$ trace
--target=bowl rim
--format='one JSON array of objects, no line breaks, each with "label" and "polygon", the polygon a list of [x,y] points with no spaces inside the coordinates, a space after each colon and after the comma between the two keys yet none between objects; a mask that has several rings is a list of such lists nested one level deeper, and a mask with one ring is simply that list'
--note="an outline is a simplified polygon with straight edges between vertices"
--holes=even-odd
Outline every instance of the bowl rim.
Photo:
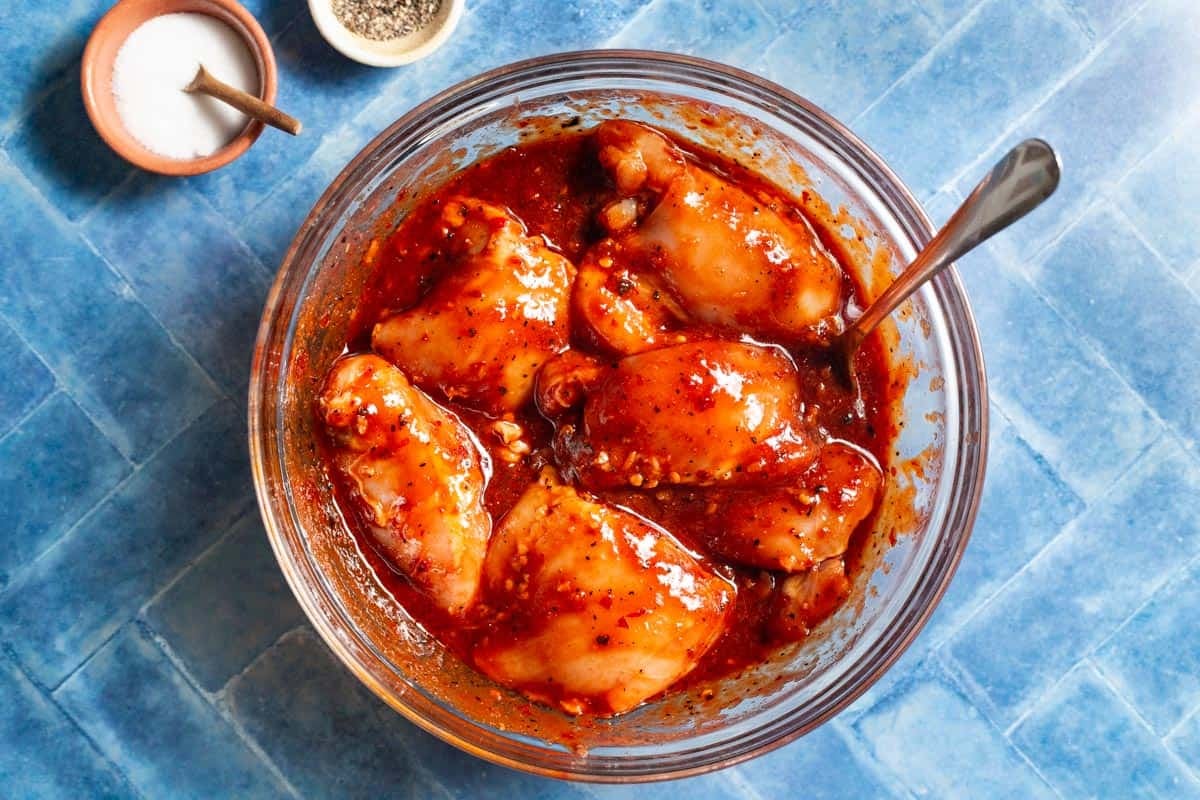
[{"label": "bowl rim", "polygon": [[959,344],[972,371],[959,377],[962,387],[974,381],[980,389],[973,413],[978,424],[977,437],[965,440],[976,448],[974,468],[960,473],[967,482],[954,509],[960,534],[952,549],[932,559],[925,569],[940,568],[941,576],[892,648],[829,707],[808,722],[744,752],[696,765],[648,774],[623,774],[554,768],[499,754],[445,729],[413,707],[380,688],[377,680],[344,649],[335,645],[341,641],[308,594],[311,590],[286,563],[292,557],[278,528],[264,471],[264,435],[274,437],[276,429],[264,430],[260,397],[269,363],[279,355],[269,353],[267,346],[281,306],[282,292],[306,233],[348,182],[362,162],[397,131],[420,121],[450,101],[467,101],[477,91],[516,74],[578,62],[611,62],[615,67],[631,60],[690,68],[721,79],[743,82],[800,108],[849,143],[894,191],[917,227],[911,232],[915,246],[923,246],[936,232],[921,204],[885,161],[845,125],[808,100],[778,84],[741,69],[700,57],[658,51],[632,49],[574,50],[521,60],[488,70],[446,88],[404,114],[378,134],[353,157],[319,197],[287,249],[265,304],[256,342],[248,398],[248,438],[257,497],[270,542],[288,582],[317,632],[338,658],[366,686],[409,721],[446,742],[490,762],[540,776],[603,783],[624,783],[679,779],[704,774],[739,764],[793,742],[843,711],[880,679],[915,641],[941,601],[957,569],[971,535],[981,501],[987,467],[989,410],[986,370],[974,314],[955,267],[945,270],[933,283],[947,288],[963,323]]},{"label": "bowl rim", "polygon": [[370,49],[359,44],[359,38],[339,23],[334,17],[331,6],[331,0],[308,0],[309,13],[318,31],[328,44],[344,56],[365,65],[376,67],[396,67],[409,64],[426,57],[441,47],[450,37],[461,20],[466,4],[465,0],[442,0],[450,6],[438,26],[428,38],[413,46],[386,52]]},{"label": "bowl rim", "polygon": [[255,17],[236,0],[119,0],[95,25],[86,44],[80,66],[80,84],[85,110],[96,132],[113,151],[133,165],[150,172],[168,176],[183,177],[204,174],[229,164],[244,154],[263,132],[264,123],[250,118],[242,131],[225,145],[209,155],[191,159],[173,159],[151,151],[134,138],[124,127],[116,113],[105,113],[96,95],[99,90],[97,72],[100,48],[118,29],[123,19],[131,14],[145,17],[140,24],[162,15],[174,13],[204,13],[228,24],[220,15],[211,13],[213,8],[218,8],[236,20],[243,29],[230,25],[241,37],[254,55],[260,74],[259,98],[272,106],[277,99],[278,77],[274,51],[265,32]]}]

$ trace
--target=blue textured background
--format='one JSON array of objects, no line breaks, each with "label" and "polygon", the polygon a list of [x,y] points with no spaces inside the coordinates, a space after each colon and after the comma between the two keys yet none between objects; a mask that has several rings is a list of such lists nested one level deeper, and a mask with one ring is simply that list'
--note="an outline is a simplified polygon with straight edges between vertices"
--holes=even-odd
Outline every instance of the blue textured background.
[{"label": "blue textured background", "polygon": [[[1200,468],[1195,447],[1200,427],[1200,5],[1193,0],[875,0],[871,2],[651,0],[477,0],[449,44],[426,62],[390,72],[355,66],[325,46],[299,0],[256,0],[251,5],[274,40],[281,72],[280,102],[307,124],[299,140],[270,132],[237,164],[206,177],[172,181],[137,172],[105,150],[83,115],[76,72],[83,43],[105,2],[11,3],[0,20],[0,303],[0,506],[0,794],[15,797],[678,797],[1200,797]],[[244,443],[244,398],[253,331],[275,265],[315,196],[369,137],[427,95],[480,70],[533,54],[596,46],[652,47],[704,55],[755,70],[811,98],[850,124],[893,165],[940,221],[1007,145],[1027,135],[1043,135],[1062,149],[1066,181],[1053,203],[962,265],[984,339],[993,399],[992,455],[983,512],[958,576],[934,620],[900,664],[846,713],[807,738],[745,766],[674,786],[594,788],[533,779],[464,756],[405,723],[339,668],[305,622],[275,567],[253,504]]]}]

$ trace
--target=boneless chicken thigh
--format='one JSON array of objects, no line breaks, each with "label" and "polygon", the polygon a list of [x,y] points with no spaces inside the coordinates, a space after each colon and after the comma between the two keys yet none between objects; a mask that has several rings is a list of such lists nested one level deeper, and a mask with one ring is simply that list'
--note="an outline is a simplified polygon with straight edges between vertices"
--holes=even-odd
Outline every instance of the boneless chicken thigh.
[{"label": "boneless chicken thigh", "polygon": [[843,298],[843,274],[803,216],[778,200],[756,196],[690,160],[663,135],[646,126],[629,121],[613,120],[602,123],[596,130],[599,158],[622,196],[602,213],[601,220],[624,246],[632,263],[661,275],[686,311],[698,321],[733,327],[750,334],[802,342],[823,342],[840,330],[839,314]]},{"label": "boneless chicken thigh", "polygon": [[527,490],[499,524],[485,564],[483,602],[501,610],[493,627],[476,645],[473,661],[486,675],[529,696],[573,713],[616,714],[633,708],[689,673],[722,632],[735,594],[735,586],[711,572],[662,529],[632,513],[604,503],[559,482],[552,470],[547,470]]},{"label": "boneless chicken thigh", "polygon": [[482,504],[486,473],[478,451],[463,423],[410,384],[401,371],[375,355],[356,355],[340,359],[331,370],[319,399],[320,417],[330,437],[333,464],[349,484],[349,497],[377,542],[396,566],[447,612],[458,615],[467,609],[476,597],[492,523]]},{"label": "boneless chicken thigh", "polygon": [[444,203],[437,237],[444,256],[451,262],[447,273],[416,307],[389,317],[374,327],[371,346],[388,360],[404,369],[419,386],[438,389],[446,396],[483,411],[494,413],[516,410],[529,399],[538,367],[547,359],[565,348],[568,340],[567,314],[574,267],[565,257],[549,248],[541,237],[529,235],[523,224],[502,207],[476,199],[459,197]]},{"label": "boneless chicken thigh", "polygon": [[629,355],[669,344],[686,342],[689,337],[682,328],[688,317],[659,277],[650,272],[631,269],[627,263],[625,243],[611,239],[605,239],[593,246],[582,260],[572,293],[572,313],[590,342],[605,351],[623,355]]},{"label": "boneless chicken thigh", "polygon": [[587,375],[592,388],[586,394],[580,426],[561,425],[555,451],[584,484],[593,488],[638,487],[652,488],[660,484],[721,485],[769,484],[794,478],[804,471],[816,455],[817,447],[802,417],[799,377],[793,363],[781,349],[739,342],[704,341],[661,348],[624,358],[602,373]]},{"label": "boneless chicken thigh", "polygon": [[856,527],[874,509],[883,477],[872,458],[858,448],[842,442],[832,442],[822,447],[816,462],[793,485],[753,493],[737,491],[724,493],[716,498],[718,509],[712,516],[709,545],[715,552],[738,563],[787,572],[806,571],[817,563],[843,554]]},{"label": "boneless chicken thigh", "polygon": [[769,632],[781,641],[798,641],[807,636],[811,629],[831,615],[850,593],[851,583],[845,572],[845,565],[842,558],[832,558],[818,564],[811,571],[790,575],[783,579],[775,590],[768,625]]}]

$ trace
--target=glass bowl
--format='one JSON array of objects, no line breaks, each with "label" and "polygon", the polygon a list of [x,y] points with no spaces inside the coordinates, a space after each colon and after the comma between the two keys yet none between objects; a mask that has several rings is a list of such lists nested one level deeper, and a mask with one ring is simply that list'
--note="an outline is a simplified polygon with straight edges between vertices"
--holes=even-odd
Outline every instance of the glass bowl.
[{"label": "glass bowl", "polygon": [[982,489],[987,441],[987,404],[984,368],[972,315],[956,274],[949,269],[922,289],[883,329],[894,378],[908,387],[895,411],[904,421],[885,466],[890,476],[882,511],[865,545],[852,599],[808,639],[744,674],[674,694],[612,720],[573,719],[494,685],[449,653],[412,620],[378,580],[335,503],[315,449],[313,401],[327,366],[343,351],[347,328],[381,240],[422,194],[478,158],[558,126],[589,125],[614,115],[646,120],[736,158],[755,159],[756,167],[794,196],[828,201],[827,220],[853,253],[867,295],[876,294],[933,233],[915,199],[881,159],[835,119],[783,88],[727,66],[682,56],[636,51],[599,51],[553,55],[499,68],[451,88],[404,115],[356,156],[319,199],[291,244],[266,305],[258,336],[249,397],[249,435],[255,485],[269,537],[284,574],[312,623],[339,659],[378,696],[418,726],[469,752],[503,765],[553,777],[618,782],[682,777],[729,766],[799,737],[835,715],[877,680],[915,637],[941,597],[966,545]]}]

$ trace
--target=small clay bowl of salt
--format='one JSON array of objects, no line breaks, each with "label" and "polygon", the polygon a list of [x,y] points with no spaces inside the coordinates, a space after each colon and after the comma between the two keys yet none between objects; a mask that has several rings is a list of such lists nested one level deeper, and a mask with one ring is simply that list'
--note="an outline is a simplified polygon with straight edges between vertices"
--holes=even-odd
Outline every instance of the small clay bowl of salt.
[{"label": "small clay bowl of salt", "polygon": [[434,52],[449,38],[461,18],[466,0],[308,0],[310,12],[316,26],[328,43],[347,57],[369,66],[392,67],[412,63]]},{"label": "small clay bowl of salt", "polygon": [[136,166],[156,173],[178,176],[203,174],[224,166],[242,155],[261,134],[264,125],[211,97],[183,91],[201,64],[221,81],[273,105],[277,90],[276,63],[266,35],[254,17],[235,0],[121,0],[98,22],[85,48],[81,74],[83,101],[96,131],[115,152]]}]

